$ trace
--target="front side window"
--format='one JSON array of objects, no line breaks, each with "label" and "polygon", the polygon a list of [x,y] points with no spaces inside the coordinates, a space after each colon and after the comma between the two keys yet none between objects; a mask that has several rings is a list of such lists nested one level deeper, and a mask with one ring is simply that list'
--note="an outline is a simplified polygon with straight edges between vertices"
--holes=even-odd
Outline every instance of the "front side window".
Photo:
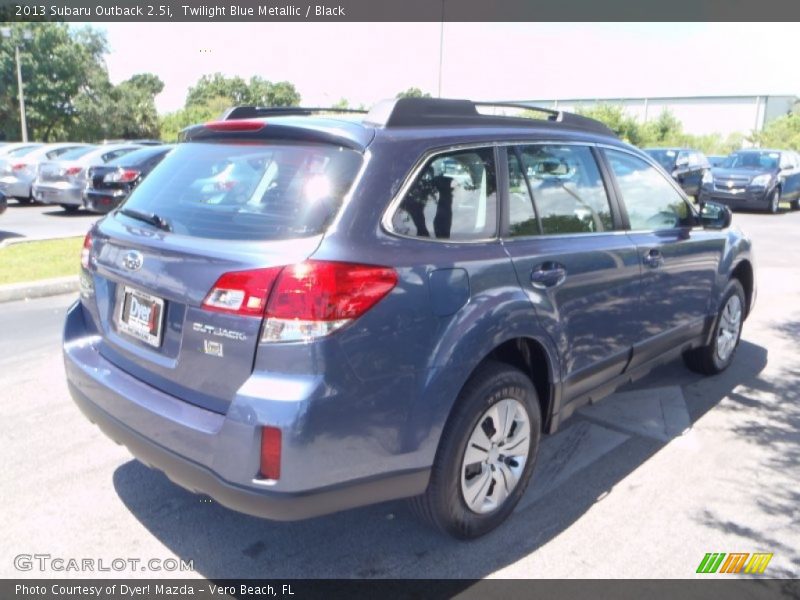
[{"label": "front side window", "polygon": [[533,145],[519,148],[522,164],[522,170],[530,185],[534,203],[544,235],[600,232],[613,230],[613,221],[606,191],[596,162],[590,148],[582,146]]},{"label": "front side window", "polygon": [[605,150],[611,169],[614,175],[627,211],[632,230],[659,230],[693,225],[693,216],[685,200],[662,174],[644,160],[629,154],[613,150]]},{"label": "front side window", "polygon": [[392,218],[392,228],[394,232],[404,235],[442,240],[465,241],[491,238],[496,234],[497,202],[494,152],[492,148],[481,148],[453,152],[436,156],[427,163],[405,196]]}]

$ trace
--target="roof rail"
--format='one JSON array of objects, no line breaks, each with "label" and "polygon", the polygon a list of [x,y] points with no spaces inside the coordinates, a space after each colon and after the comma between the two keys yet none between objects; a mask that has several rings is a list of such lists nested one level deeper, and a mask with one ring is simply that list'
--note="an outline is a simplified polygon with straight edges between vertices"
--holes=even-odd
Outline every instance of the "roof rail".
[{"label": "roof rail", "polygon": [[355,113],[366,114],[366,110],[340,108],[278,107],[236,106],[228,109],[222,114],[219,120],[228,120],[245,119],[274,116],[309,116],[314,114],[327,113]]},{"label": "roof rail", "polygon": [[[365,123],[386,128],[406,127],[445,126],[459,125],[466,126],[490,126],[565,127],[603,135],[616,137],[615,133],[601,122],[581,115],[552,109],[511,102],[475,102],[467,100],[425,98],[400,98],[380,102],[373,107],[365,118]],[[496,115],[480,113],[478,107],[514,108],[546,114],[545,119],[515,116]]]}]

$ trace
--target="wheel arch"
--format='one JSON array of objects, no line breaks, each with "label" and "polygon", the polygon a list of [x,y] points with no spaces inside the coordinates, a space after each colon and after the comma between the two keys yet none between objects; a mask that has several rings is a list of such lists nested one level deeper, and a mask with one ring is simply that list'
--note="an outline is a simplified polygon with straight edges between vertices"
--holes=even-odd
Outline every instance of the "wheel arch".
[{"label": "wheel arch", "polygon": [[731,272],[730,280],[737,279],[743,287],[745,294],[745,318],[749,315],[752,305],[754,289],[754,271],[752,265],[748,259],[742,259]]}]

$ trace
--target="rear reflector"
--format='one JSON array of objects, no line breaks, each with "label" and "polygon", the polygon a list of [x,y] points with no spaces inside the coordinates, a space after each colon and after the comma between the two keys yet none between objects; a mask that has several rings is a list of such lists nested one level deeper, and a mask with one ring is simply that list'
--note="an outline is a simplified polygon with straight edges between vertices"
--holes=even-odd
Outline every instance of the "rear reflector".
[{"label": "rear reflector", "polygon": [[89,269],[90,263],[91,251],[93,243],[91,232],[89,232],[85,236],[81,253],[81,264],[84,269]]},{"label": "rear reflector", "polygon": [[228,131],[232,132],[241,131],[256,131],[261,129],[266,126],[266,122],[255,120],[231,120],[229,121],[215,121],[205,123],[204,127],[213,131]]},{"label": "rear reflector", "polygon": [[280,478],[281,454],[281,429],[268,426],[263,426],[262,431],[259,475],[265,479],[276,480]]}]

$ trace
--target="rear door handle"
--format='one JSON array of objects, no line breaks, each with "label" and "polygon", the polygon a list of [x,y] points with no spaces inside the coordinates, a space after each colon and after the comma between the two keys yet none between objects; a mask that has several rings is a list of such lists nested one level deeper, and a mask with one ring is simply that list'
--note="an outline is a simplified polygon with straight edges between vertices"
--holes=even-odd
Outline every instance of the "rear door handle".
[{"label": "rear door handle", "polygon": [[563,283],[568,275],[565,267],[558,263],[548,261],[533,270],[530,277],[532,286],[541,289],[546,288],[555,287]]},{"label": "rear door handle", "polygon": [[647,266],[651,268],[657,268],[662,266],[664,260],[662,254],[660,250],[654,248],[650,250],[644,255],[643,259],[643,263]]}]

